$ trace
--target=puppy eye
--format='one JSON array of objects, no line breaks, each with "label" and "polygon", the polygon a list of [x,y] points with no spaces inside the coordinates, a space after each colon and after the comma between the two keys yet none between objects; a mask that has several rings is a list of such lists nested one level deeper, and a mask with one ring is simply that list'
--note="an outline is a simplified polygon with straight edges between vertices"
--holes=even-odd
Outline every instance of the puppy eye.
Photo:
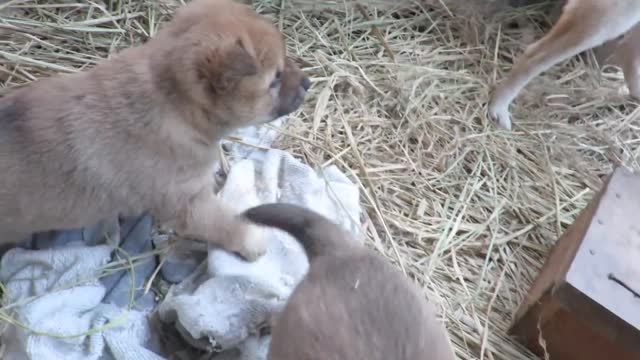
[{"label": "puppy eye", "polygon": [[281,83],[282,72],[281,71],[277,71],[275,77],[275,79],[271,82],[270,87],[272,89],[279,87]]}]

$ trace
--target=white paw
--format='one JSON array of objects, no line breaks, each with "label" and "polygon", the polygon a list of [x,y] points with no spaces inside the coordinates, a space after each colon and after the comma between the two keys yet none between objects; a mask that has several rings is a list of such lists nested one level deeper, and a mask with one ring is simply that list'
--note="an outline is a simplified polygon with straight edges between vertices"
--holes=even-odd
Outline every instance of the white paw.
[{"label": "white paw", "polygon": [[501,127],[507,130],[512,130],[512,124],[511,117],[510,113],[508,109],[508,105],[502,106],[498,104],[492,100],[489,105],[488,109],[488,113],[489,117]]},{"label": "white paw", "polygon": [[256,225],[250,224],[246,224],[243,233],[242,238],[238,240],[239,248],[234,251],[249,262],[253,262],[257,260],[267,252],[267,243],[265,237],[264,230]]},{"label": "white paw", "polygon": [[640,82],[639,80],[637,84],[629,84],[628,86],[629,92],[629,96],[635,101],[640,101]]}]

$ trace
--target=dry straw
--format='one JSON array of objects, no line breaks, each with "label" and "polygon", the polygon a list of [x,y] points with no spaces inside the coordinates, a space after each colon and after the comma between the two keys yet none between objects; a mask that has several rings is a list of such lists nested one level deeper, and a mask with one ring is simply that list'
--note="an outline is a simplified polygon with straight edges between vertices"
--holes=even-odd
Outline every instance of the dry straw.
[{"label": "dry straw", "polygon": [[[535,359],[505,334],[512,316],[557,238],[583,208],[615,164],[637,169],[639,110],[623,96],[621,74],[616,70],[597,72],[589,57],[573,58],[532,81],[513,106],[515,130],[507,133],[488,122],[485,107],[491,84],[506,72],[514,58],[549,25],[539,6],[497,11],[493,2],[480,0],[440,1],[359,1],[263,0],[252,3],[261,12],[273,18],[285,34],[290,52],[313,78],[313,87],[304,109],[291,119],[280,144],[316,167],[337,163],[362,189],[369,243],[423,285],[428,297],[442,306],[444,319],[460,359]],[[141,0],[83,1],[13,1],[0,5],[0,76],[1,92],[41,77],[88,68],[110,53],[151,37],[179,2]]]}]

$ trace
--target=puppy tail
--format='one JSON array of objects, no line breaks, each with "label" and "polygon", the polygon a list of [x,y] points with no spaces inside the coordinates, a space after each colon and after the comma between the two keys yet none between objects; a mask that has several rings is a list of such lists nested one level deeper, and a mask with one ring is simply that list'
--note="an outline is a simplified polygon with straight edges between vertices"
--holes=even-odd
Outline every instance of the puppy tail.
[{"label": "puppy tail", "polygon": [[275,227],[288,233],[299,241],[304,248],[310,262],[315,257],[340,253],[354,246],[355,242],[351,240],[345,231],[325,217],[311,210],[297,205],[282,203],[271,203],[262,205],[246,210],[242,215],[254,223],[266,226]]}]

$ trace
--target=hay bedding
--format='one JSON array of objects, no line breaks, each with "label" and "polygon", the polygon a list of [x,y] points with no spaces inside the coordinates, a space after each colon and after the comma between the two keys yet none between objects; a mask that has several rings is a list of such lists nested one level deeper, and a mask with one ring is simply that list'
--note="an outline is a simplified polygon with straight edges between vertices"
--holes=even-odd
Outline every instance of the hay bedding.
[{"label": "hay bedding", "polygon": [[[291,119],[280,144],[314,165],[338,164],[362,187],[369,218],[366,223],[371,245],[424,285],[429,297],[440,304],[458,356],[463,359],[531,359],[536,358],[506,336],[507,324],[559,234],[571,223],[615,164],[637,169],[639,110],[623,96],[623,83],[619,70],[595,72],[589,57],[576,58],[557,66],[528,86],[513,106],[515,132],[506,132],[491,125],[484,113],[490,85],[508,69],[514,57],[549,24],[538,7],[495,11],[496,3],[471,0],[456,3],[435,1],[383,3],[363,0],[358,7],[341,1],[265,0],[253,2],[258,11],[273,17],[285,33],[289,48],[313,78],[314,85],[304,109]],[[120,1],[11,1],[1,4],[0,81],[2,94],[14,87],[59,72],[76,71],[92,65],[114,51],[146,40],[169,15],[176,3],[169,1],[121,0]]]}]

